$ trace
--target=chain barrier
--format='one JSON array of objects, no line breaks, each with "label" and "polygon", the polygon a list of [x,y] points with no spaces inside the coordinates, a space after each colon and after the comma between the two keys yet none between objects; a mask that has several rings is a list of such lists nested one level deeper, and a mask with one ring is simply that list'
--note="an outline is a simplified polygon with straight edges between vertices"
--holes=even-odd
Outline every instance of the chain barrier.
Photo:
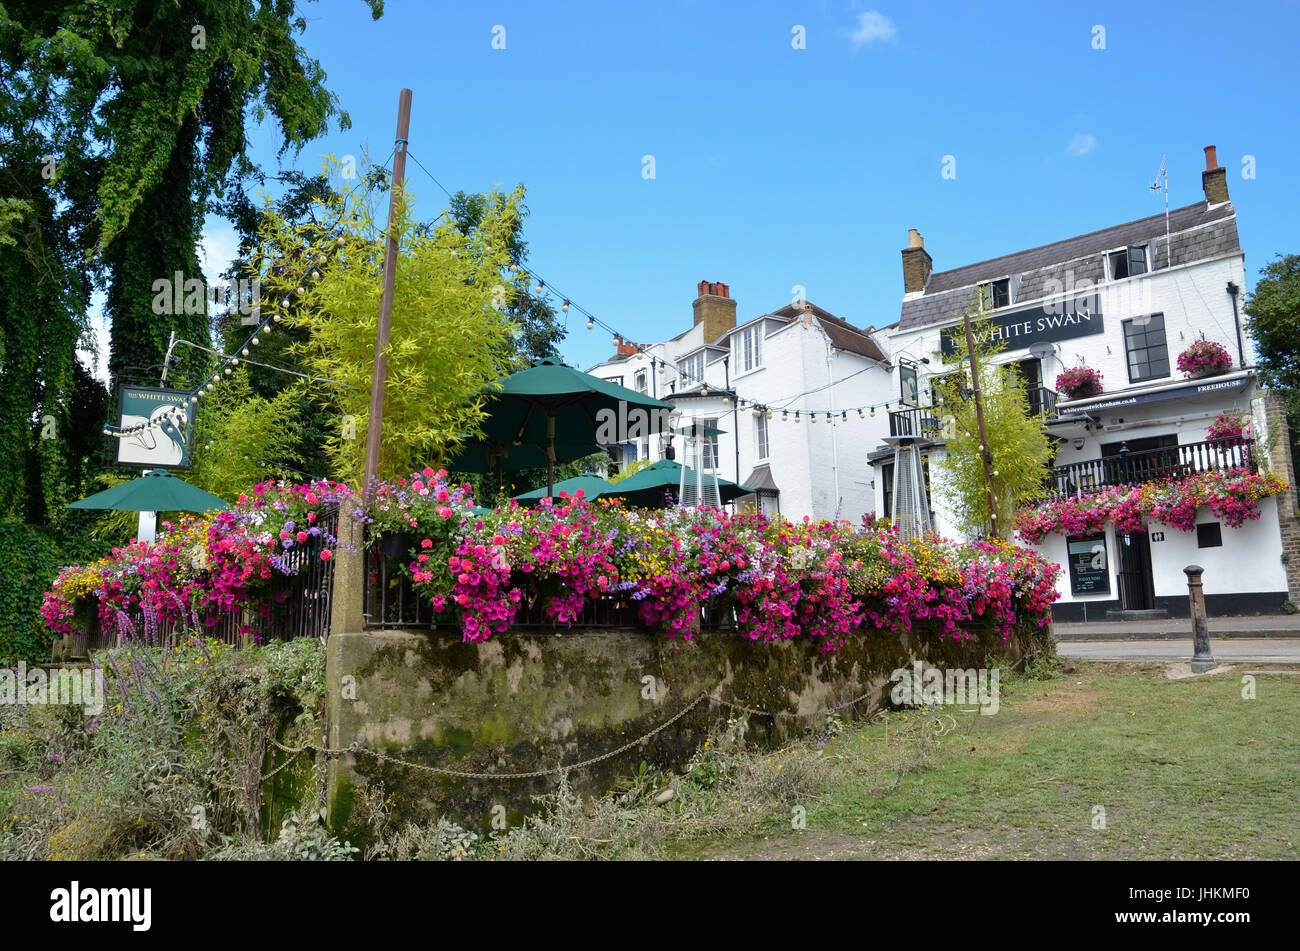
[{"label": "chain barrier", "polygon": [[282,751],[293,755],[264,778],[270,778],[300,754],[309,750],[328,756],[338,756],[346,754],[368,756],[376,760],[423,772],[455,778],[477,780],[515,780],[546,777],[581,770],[617,756],[639,746],[681,719],[702,702],[708,700],[713,703],[750,714],[775,718],[800,718],[824,716],[851,707],[872,696],[875,690],[834,708],[810,714],[801,714],[784,711],[763,711],[702,693],[670,718],[640,737],[604,754],[574,763],[544,769],[513,773],[465,771],[413,762],[378,751],[362,747],[358,742],[343,748],[332,748],[309,743],[296,747],[288,747],[271,737],[271,742]]}]

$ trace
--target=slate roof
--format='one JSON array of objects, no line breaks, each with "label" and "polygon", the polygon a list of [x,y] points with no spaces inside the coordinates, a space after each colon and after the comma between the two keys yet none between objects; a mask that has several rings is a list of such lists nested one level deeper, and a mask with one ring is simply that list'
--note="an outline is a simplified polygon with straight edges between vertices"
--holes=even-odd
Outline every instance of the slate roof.
[{"label": "slate roof", "polygon": [[[888,359],[867,333],[844,320],[807,301],[819,323],[829,336],[834,347],[883,362],[889,362]],[[802,308],[792,303],[774,312],[770,315],[794,320],[802,317]]]},{"label": "slate roof", "polygon": [[1163,213],[1008,255],[946,271],[932,273],[922,295],[903,301],[898,330],[904,330],[946,322],[959,313],[978,283],[1008,277],[1018,284],[1011,307],[1046,296],[1045,283],[1051,277],[1063,280],[1065,269],[1071,270],[1076,283],[1086,278],[1100,284],[1105,280],[1103,252],[1131,245],[1151,244],[1152,271],[1241,250],[1232,203],[1213,205],[1202,202],[1169,211],[1170,252],[1167,256],[1165,239],[1166,225]]}]

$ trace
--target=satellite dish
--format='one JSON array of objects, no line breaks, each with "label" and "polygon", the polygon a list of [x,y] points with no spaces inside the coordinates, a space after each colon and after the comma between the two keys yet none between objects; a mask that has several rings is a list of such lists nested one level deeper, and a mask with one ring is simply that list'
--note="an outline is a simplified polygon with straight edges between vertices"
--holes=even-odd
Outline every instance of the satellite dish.
[{"label": "satellite dish", "polygon": [[1055,348],[1051,343],[1043,342],[1036,342],[1029,347],[1029,352],[1032,357],[1041,360],[1055,354]]}]

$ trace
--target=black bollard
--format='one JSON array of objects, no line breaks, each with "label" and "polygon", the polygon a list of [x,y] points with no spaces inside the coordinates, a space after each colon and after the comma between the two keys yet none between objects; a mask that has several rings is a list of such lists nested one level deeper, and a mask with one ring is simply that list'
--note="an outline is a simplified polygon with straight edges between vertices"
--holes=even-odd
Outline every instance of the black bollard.
[{"label": "black bollard", "polygon": [[1194,650],[1191,666],[1192,672],[1201,673],[1213,669],[1217,666],[1210,652],[1208,629],[1202,581],[1203,567],[1196,565],[1189,565],[1184,570],[1188,580],[1190,614],[1193,626]]}]

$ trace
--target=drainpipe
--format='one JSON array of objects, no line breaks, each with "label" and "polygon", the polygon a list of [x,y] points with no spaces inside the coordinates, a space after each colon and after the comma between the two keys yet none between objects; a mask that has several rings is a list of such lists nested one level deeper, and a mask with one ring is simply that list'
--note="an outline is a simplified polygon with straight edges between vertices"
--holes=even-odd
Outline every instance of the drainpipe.
[{"label": "drainpipe", "polygon": [[[739,477],[739,434],[738,411],[739,401],[733,398],[732,402],[733,408],[733,440],[735,451],[735,482],[737,486],[741,485]],[[724,367],[724,380],[726,389],[730,394],[729,367],[729,355],[723,357]]]},{"label": "drainpipe", "polygon": [[[831,419],[832,453],[832,467],[834,483],[835,501],[835,513],[838,517],[842,500],[840,494],[840,487],[838,471],[837,432],[837,420],[833,412]],[[828,375],[830,383],[829,388],[829,398],[832,410],[836,407],[835,399],[833,361],[834,349],[828,336],[826,338]]]},{"label": "drainpipe", "polygon": [[1234,327],[1236,331],[1237,340],[1239,351],[1239,366],[1245,370],[1243,341],[1238,313],[1237,297],[1240,289],[1234,282],[1229,281],[1226,286],[1226,290],[1231,299],[1234,313]]}]

